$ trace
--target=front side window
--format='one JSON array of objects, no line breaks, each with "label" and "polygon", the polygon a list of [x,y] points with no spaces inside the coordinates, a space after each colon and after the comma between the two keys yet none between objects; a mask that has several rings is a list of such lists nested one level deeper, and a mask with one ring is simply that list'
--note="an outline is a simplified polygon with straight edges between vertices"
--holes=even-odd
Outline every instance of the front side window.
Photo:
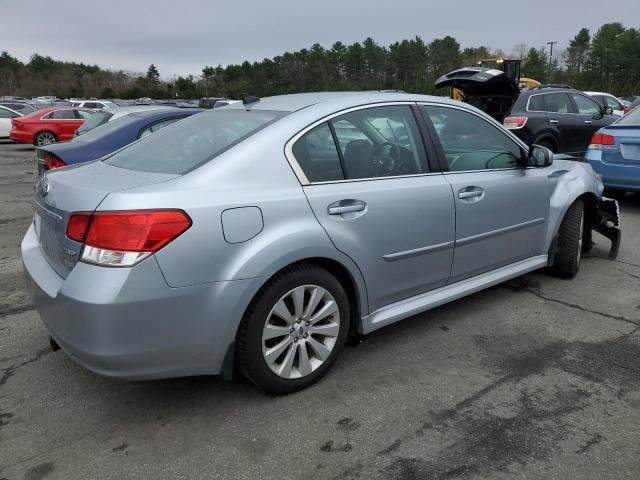
[{"label": "front side window", "polygon": [[421,106],[422,111],[429,117],[434,125],[449,167],[449,171],[468,171],[492,169],[512,168],[518,166],[525,154],[522,148],[505,133],[487,121],[472,113],[459,109],[441,106]]},{"label": "front side window", "polygon": [[619,101],[613,97],[609,96],[604,96],[605,104],[605,106],[609,106],[610,107],[614,110],[623,110],[623,107]]},{"label": "front side window", "polygon": [[590,115],[596,115],[600,114],[601,110],[600,106],[597,102],[592,99],[580,94],[576,93],[572,93],[571,95],[576,105],[579,114]]},{"label": "front side window", "polygon": [[342,160],[345,179],[357,179],[419,174],[428,171],[425,151],[413,113],[409,105],[374,107],[355,111],[335,118],[330,121],[334,131]]},{"label": "front side window", "polygon": [[167,128],[166,134],[148,136],[116,153],[104,161],[108,164],[121,168],[156,173],[183,174],[205,163],[286,115],[286,112],[259,110],[211,110],[190,117]]},{"label": "front side window", "polygon": [[556,93],[549,93],[544,95],[544,111],[554,113],[576,113],[574,109],[570,99],[567,93],[563,92]]}]

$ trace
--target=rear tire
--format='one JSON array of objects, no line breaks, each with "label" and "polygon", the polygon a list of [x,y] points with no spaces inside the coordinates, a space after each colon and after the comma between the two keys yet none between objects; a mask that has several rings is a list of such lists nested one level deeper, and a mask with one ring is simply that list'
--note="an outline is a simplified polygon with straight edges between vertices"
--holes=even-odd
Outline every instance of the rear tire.
[{"label": "rear tire", "polygon": [[585,220],[584,210],[584,203],[580,198],[570,206],[563,219],[559,229],[557,247],[554,260],[550,270],[554,275],[571,278],[575,276],[579,270],[582,252]]},{"label": "rear tire", "polygon": [[34,146],[43,146],[58,142],[57,136],[51,132],[47,131],[42,131],[44,132],[39,132],[36,136],[34,140]]},{"label": "rear tire", "polygon": [[269,393],[281,395],[291,393],[307,387],[319,380],[332,366],[344,345],[348,334],[350,318],[349,303],[344,289],[338,280],[327,271],[311,264],[298,264],[284,269],[267,282],[251,303],[244,315],[236,337],[238,365],[242,373],[256,385]]}]

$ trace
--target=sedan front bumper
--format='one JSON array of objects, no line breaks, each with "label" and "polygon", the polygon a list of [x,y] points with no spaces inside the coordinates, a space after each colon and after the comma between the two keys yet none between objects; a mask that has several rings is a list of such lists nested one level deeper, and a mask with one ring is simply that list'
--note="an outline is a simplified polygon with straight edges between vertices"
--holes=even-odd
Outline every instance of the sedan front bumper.
[{"label": "sedan front bumper", "polygon": [[621,223],[619,205],[616,200],[603,197],[597,204],[596,218],[593,229],[607,238],[611,241],[611,247],[609,253],[609,258],[616,259],[619,251],[621,240],[621,234],[620,225]]}]

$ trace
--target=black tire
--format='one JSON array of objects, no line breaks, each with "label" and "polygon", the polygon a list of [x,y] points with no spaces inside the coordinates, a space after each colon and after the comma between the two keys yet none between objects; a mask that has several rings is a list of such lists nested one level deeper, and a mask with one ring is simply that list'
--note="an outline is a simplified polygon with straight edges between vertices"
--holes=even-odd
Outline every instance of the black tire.
[{"label": "black tire", "polygon": [[614,199],[619,200],[623,200],[626,195],[626,191],[618,189],[609,188],[605,188],[603,194],[603,196]]},{"label": "black tire", "polygon": [[[318,381],[332,366],[345,344],[349,330],[350,314],[349,303],[344,289],[335,276],[323,269],[311,264],[297,264],[283,270],[270,279],[252,301],[244,315],[236,337],[238,367],[245,377],[270,394],[283,395],[303,389]],[[306,285],[316,285],[322,287],[334,297],[339,313],[339,332],[330,354],[322,364],[305,377],[291,379],[279,376],[269,368],[263,354],[263,330],[270,313],[278,301],[285,295],[297,287]]]},{"label": "black tire", "polygon": [[551,267],[551,272],[555,275],[569,278],[573,277],[578,273],[581,259],[585,220],[584,215],[585,210],[583,201],[579,198],[570,206],[563,219],[559,229],[557,247],[553,263]]},{"label": "black tire", "polygon": [[555,149],[556,150],[552,143],[551,143],[547,140],[539,140],[541,141],[537,141],[533,142],[533,143],[547,148],[553,152],[555,153]]},{"label": "black tire", "polygon": [[[42,146],[57,142],[58,140],[57,136],[53,133],[49,131],[42,131],[37,134],[34,139],[34,146]],[[51,139],[51,141],[44,141],[45,137]]]}]

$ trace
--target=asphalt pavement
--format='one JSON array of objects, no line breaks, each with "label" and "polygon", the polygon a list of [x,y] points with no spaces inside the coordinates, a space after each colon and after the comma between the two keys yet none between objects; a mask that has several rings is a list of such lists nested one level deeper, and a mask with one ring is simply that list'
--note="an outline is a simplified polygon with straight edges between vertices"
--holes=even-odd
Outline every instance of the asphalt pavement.
[{"label": "asphalt pavement", "polygon": [[79,479],[518,479],[640,479],[640,195],[628,196],[622,203],[623,240],[618,260],[607,260],[609,242],[595,234],[596,247],[574,280],[563,280],[535,272],[375,332],[357,347],[347,347],[330,373],[312,388],[284,397],[269,397],[241,378],[228,382],[210,376],[142,382],[124,382],[101,377],[82,369],[60,351],[52,352],[44,329],[25,289],[18,246],[32,218],[31,196],[35,171],[34,148],[0,142],[0,480]]}]

